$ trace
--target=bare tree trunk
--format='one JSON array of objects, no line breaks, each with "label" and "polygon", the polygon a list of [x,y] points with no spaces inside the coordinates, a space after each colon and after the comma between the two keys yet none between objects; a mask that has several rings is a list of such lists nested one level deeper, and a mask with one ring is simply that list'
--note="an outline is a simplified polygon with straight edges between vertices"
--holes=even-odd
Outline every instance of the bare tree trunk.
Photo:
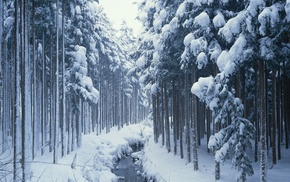
[{"label": "bare tree trunk", "polygon": [[152,105],[153,121],[153,130],[154,140],[157,144],[158,141],[157,130],[158,125],[157,124],[157,114],[156,110],[157,112],[156,107],[156,97],[152,92]]},{"label": "bare tree trunk", "polygon": [[281,119],[281,112],[282,114],[281,109],[282,111],[281,102],[281,98],[282,94],[281,89],[281,78],[280,67],[278,70],[278,74],[277,83],[278,81],[277,87],[278,91],[277,92],[277,127],[278,133],[277,144],[278,142],[277,148],[278,156],[278,160],[281,160],[281,122],[282,124]]},{"label": "bare tree trunk", "polygon": [[[254,161],[257,162],[258,160],[258,144],[259,140],[258,142],[259,136],[259,122],[258,105],[258,74],[255,74],[255,89],[254,104],[255,102],[254,111],[254,119],[256,131],[255,133],[255,137],[254,154]],[[255,65],[256,69],[254,70],[258,70],[257,65]]]},{"label": "bare tree trunk", "polygon": [[21,13],[22,19],[21,17],[22,26],[21,30],[22,34],[21,48],[22,66],[22,77],[25,81],[22,81],[22,88],[21,92],[22,98],[22,124],[23,122],[22,129],[22,159],[23,177],[23,181],[31,180],[30,179],[32,176],[31,171],[32,150],[31,141],[31,125],[32,127],[31,118],[32,120],[31,113],[31,108],[32,110],[31,103],[31,68],[30,64],[29,35],[29,30],[30,26],[29,19],[29,4],[28,0],[23,0],[20,11],[22,11]]},{"label": "bare tree trunk", "polygon": [[15,36],[14,34],[15,40],[15,54],[14,52],[15,58],[15,95],[16,93],[14,108],[15,106],[14,127],[14,153],[13,174],[13,181],[17,182],[22,180],[22,178],[21,157],[22,146],[21,143],[21,131],[22,133],[21,127],[22,129],[21,120],[22,122],[21,113],[21,74],[20,53],[20,14],[19,9],[20,6],[18,1],[15,1],[15,5],[14,3],[15,9]]},{"label": "bare tree trunk", "polygon": [[45,152],[46,138],[46,132],[47,110],[47,100],[46,80],[46,62],[45,51],[45,47],[44,32],[43,33],[42,42],[43,46],[42,51],[42,100],[41,98],[42,102],[41,104],[42,116],[41,120],[42,124],[42,145],[41,152],[42,156]]},{"label": "bare tree trunk", "polygon": [[166,145],[165,144],[165,129],[164,124],[165,112],[164,108],[165,110],[164,93],[162,89],[161,92],[161,98],[160,102],[159,99],[157,100],[158,104],[158,108],[160,104],[162,105],[161,108],[161,116],[160,125],[162,140],[162,146]]},{"label": "bare tree trunk", "polygon": [[272,149],[272,161],[273,165],[277,163],[276,154],[276,88],[276,76],[275,78],[276,71],[272,70],[272,123],[272,135],[271,139]]},{"label": "bare tree trunk", "polygon": [[165,122],[166,144],[167,151],[169,152],[171,151],[170,138],[170,129],[169,116],[168,103],[168,99],[167,90],[166,81],[163,81],[164,98],[164,105],[165,109],[164,107],[165,115]]},{"label": "bare tree trunk", "polygon": [[78,99],[78,111],[75,115],[76,119],[76,126],[77,124],[76,129],[77,145],[78,148],[80,148],[82,144],[82,122],[80,117],[82,113],[82,102],[84,102],[80,99]]},{"label": "bare tree trunk", "polygon": [[66,121],[67,123],[66,112],[66,90],[65,73],[65,41],[64,37],[65,31],[65,23],[64,19],[65,13],[64,15],[65,7],[65,1],[62,1],[62,122],[62,156],[66,156],[67,152],[67,132],[66,127],[67,129]]},{"label": "bare tree trunk", "polygon": [[59,110],[59,54],[58,56],[59,50],[59,29],[58,24],[59,6],[59,2],[60,1],[56,0],[56,63],[55,77],[55,99],[54,103],[55,105],[55,121],[54,126],[55,124],[54,137],[54,148],[53,159],[53,163],[58,163],[58,159],[59,139],[59,115],[60,117]]},{"label": "bare tree trunk", "polygon": [[178,116],[177,118],[178,112],[176,112],[178,107],[177,108],[176,92],[175,81],[173,78],[172,85],[173,90],[172,93],[172,102],[171,106],[172,110],[173,126],[173,130],[174,146],[174,155],[178,154],[177,153],[177,139],[178,137],[177,128],[178,124],[177,126]]},{"label": "bare tree trunk", "polygon": [[34,158],[36,155],[37,150],[39,143],[38,139],[39,137],[38,133],[39,135],[38,127],[39,121],[37,117],[39,114],[38,105],[37,107],[38,102],[37,97],[37,74],[36,54],[35,48],[36,50],[35,28],[35,4],[34,0],[32,2],[32,44],[32,54],[33,74],[33,81],[32,92],[33,108],[32,106],[33,112],[32,110],[33,118],[33,129],[32,136],[33,134],[32,149],[32,157]]},{"label": "bare tree trunk", "polygon": [[288,112],[289,106],[289,83],[287,77],[285,61],[283,63],[283,82],[284,98],[284,117],[283,119],[284,123],[285,139],[285,148],[288,149],[289,147],[289,110]]},{"label": "bare tree trunk", "polygon": [[189,74],[185,73],[185,103],[184,101],[185,105],[185,116],[186,132],[186,137],[187,159],[187,163],[190,163],[191,161],[191,154],[190,145],[191,147],[190,138],[190,127],[189,110],[189,97],[188,80],[188,75]]},{"label": "bare tree trunk", "polygon": [[55,78],[54,74],[55,75],[54,69],[55,71],[55,66],[52,61],[53,59],[53,43],[52,32],[50,35],[50,80],[51,78],[50,85],[49,93],[50,99],[50,103],[49,101],[50,107],[50,124],[49,122],[50,128],[49,134],[50,138],[50,143],[49,152],[52,152],[54,147],[54,139],[55,121],[55,104],[54,106],[55,100],[55,91],[54,86]]},{"label": "bare tree trunk", "polygon": [[179,133],[180,149],[180,156],[182,160],[184,158],[183,145],[183,130],[184,132],[182,120],[183,120],[183,109],[182,109],[184,104],[182,104],[182,98],[180,84],[181,80],[179,76],[178,87],[179,92],[178,95],[179,109],[178,113],[179,112],[180,119],[179,120]]},{"label": "bare tree trunk", "polygon": [[266,162],[267,156],[266,137],[266,115],[265,94],[265,72],[264,61],[262,60],[260,60],[259,70],[260,92],[260,102],[261,111],[260,109],[261,125],[261,156],[260,162],[261,162],[260,166],[260,170],[261,174],[260,179],[261,182],[266,182],[267,180],[267,171]]},{"label": "bare tree trunk", "polygon": [[67,154],[69,154],[71,152],[72,148],[72,121],[73,123],[72,119],[71,115],[72,116],[71,112],[72,113],[68,106],[68,104],[70,100],[70,96],[68,96],[68,98],[66,100],[67,104],[66,105],[67,109],[66,107],[67,110],[66,115],[67,113],[67,118],[66,116],[68,123],[67,121],[68,125],[67,124],[68,132],[68,136],[67,134],[68,139],[67,150]]},{"label": "bare tree trunk", "polygon": [[[206,111],[206,127],[207,141],[207,146],[208,146],[209,141],[211,134],[210,124],[212,120],[211,117],[211,111],[208,109],[204,110]],[[210,153],[210,149],[207,147],[207,151],[209,153]]]},{"label": "bare tree trunk", "polygon": [[[5,81],[3,78],[3,65],[4,65],[2,57],[2,43],[3,25],[3,1],[0,1],[0,35],[0,75],[0,90],[4,90],[3,87],[4,89],[3,85]],[[3,128],[4,121],[5,123],[6,121],[2,119],[4,118],[2,114],[3,112],[3,107],[4,101],[3,92],[1,92],[0,95],[0,156],[3,152],[3,143],[5,134]]]},{"label": "bare tree trunk", "polygon": [[[195,95],[192,95],[192,104],[193,108],[192,109],[193,113],[192,120],[193,123],[192,128],[192,138],[193,158],[194,170],[197,171],[198,169],[198,145],[197,141],[198,137],[197,135],[198,135],[197,129],[198,131],[197,124],[197,109],[198,111],[197,104],[197,99]],[[196,79],[195,72],[195,68],[193,65],[192,70],[192,80],[194,83]]]}]

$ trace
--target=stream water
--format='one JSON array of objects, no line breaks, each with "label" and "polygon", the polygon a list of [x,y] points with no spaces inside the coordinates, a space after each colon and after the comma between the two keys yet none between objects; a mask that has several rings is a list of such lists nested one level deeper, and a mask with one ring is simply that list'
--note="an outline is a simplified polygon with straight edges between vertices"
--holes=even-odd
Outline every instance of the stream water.
[{"label": "stream water", "polygon": [[[141,166],[135,163],[139,159],[135,156],[139,156],[134,154],[133,152],[131,155],[122,157],[117,163],[114,170],[112,172],[119,177],[119,182],[124,182],[122,181],[129,182],[142,182],[147,181],[142,177],[141,172],[142,174],[142,166]],[[135,145],[131,146],[134,152],[138,153],[139,152],[143,149],[143,146],[141,146],[138,144],[139,145]]]}]

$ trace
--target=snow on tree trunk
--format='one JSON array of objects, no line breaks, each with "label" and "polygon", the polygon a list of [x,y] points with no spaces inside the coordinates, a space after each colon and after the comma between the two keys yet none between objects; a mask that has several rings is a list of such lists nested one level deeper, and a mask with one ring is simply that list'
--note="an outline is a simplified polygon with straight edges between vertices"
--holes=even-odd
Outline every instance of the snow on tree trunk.
[{"label": "snow on tree trunk", "polygon": [[13,172],[14,182],[22,181],[22,177],[21,156],[22,147],[21,142],[21,131],[22,133],[21,127],[22,129],[21,120],[21,85],[20,54],[20,21],[19,2],[15,0],[15,51],[14,56],[15,54],[15,93],[14,110],[15,108],[14,132],[13,136],[14,142],[14,155]]},{"label": "snow on tree trunk", "polygon": [[32,176],[31,171],[32,149],[31,142],[31,125],[32,127],[31,119],[32,121],[31,112],[31,108],[32,110],[31,103],[31,72],[29,42],[29,38],[28,29],[30,28],[28,15],[29,9],[29,4],[28,0],[26,0],[21,3],[21,23],[22,27],[21,32],[22,32],[21,37],[21,55],[22,59],[21,63],[22,71],[22,91],[21,89],[22,100],[22,155],[23,180],[24,181],[30,180]]}]

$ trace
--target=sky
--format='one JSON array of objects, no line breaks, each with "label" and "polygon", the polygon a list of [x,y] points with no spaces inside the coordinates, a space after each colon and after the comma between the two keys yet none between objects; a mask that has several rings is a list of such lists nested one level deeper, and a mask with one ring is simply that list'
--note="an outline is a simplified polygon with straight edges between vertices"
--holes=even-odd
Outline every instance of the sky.
[{"label": "sky", "polygon": [[113,22],[115,27],[118,28],[122,21],[124,19],[127,23],[129,27],[133,28],[134,32],[137,34],[140,29],[141,25],[140,23],[136,18],[138,10],[137,9],[137,5],[132,3],[137,1],[139,0],[99,0],[100,6],[101,4],[104,8],[104,10],[107,15]]}]

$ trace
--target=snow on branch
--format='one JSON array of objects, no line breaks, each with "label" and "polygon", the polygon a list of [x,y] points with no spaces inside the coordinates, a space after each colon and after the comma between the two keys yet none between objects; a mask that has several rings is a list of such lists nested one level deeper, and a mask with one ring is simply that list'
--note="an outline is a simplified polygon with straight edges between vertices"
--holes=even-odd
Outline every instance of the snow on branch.
[{"label": "snow on branch", "polygon": [[72,61],[72,65],[73,65],[70,71],[74,81],[70,84],[75,91],[79,94],[86,100],[88,100],[93,103],[97,103],[99,99],[99,92],[93,85],[92,79],[91,78],[87,76],[88,70],[87,65],[86,48],[82,46],[76,45],[73,51],[67,52],[68,55],[71,56],[70,60]]}]

